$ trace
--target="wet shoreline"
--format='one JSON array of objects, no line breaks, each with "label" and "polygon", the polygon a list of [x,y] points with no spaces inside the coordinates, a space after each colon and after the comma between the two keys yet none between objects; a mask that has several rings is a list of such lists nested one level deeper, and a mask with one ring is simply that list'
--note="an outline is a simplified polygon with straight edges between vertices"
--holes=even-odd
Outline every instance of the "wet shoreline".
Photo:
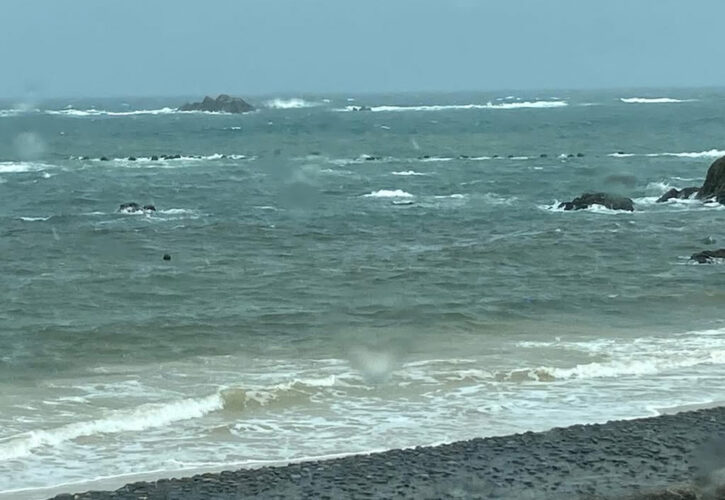
[{"label": "wet shoreline", "polygon": [[115,491],[96,491],[70,495],[58,495],[54,499],[134,499],[331,498],[573,498],[619,498],[678,485],[697,485],[705,490],[711,488],[718,469],[725,467],[725,406],[640,419],[558,428],[538,433],[530,432],[502,437],[480,438],[432,447],[422,447],[272,467],[202,474],[187,478],[131,483]]}]

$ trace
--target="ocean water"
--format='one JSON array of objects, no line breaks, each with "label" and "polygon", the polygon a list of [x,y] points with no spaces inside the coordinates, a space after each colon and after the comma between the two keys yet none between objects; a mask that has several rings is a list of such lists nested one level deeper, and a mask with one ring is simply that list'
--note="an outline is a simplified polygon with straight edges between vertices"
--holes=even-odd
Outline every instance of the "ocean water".
[{"label": "ocean water", "polygon": [[[725,245],[725,207],[693,201],[654,202],[666,189],[701,184],[710,162],[725,154],[725,91],[694,89],[334,96],[271,96],[250,100],[259,110],[243,115],[174,112],[184,99],[89,99],[1,104],[0,118],[0,497],[43,494],[56,485],[80,491],[87,480],[111,477],[120,484],[138,474],[177,475],[188,469],[252,466],[657,414],[665,407],[725,400],[724,267],[691,264],[689,254]],[[635,213],[593,209],[573,213],[557,210],[557,203],[595,189],[633,197]],[[119,203],[155,204],[156,213],[121,214]],[[181,158],[151,160],[165,154]]]}]

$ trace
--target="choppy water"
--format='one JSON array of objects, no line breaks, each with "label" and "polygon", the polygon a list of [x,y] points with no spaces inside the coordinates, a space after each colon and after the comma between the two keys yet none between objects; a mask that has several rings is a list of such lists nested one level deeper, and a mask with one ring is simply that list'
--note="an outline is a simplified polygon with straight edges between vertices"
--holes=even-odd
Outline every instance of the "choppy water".
[{"label": "choppy water", "polygon": [[[723,207],[685,201],[656,205],[653,200],[669,188],[700,184],[711,161],[725,153],[725,92],[696,90],[626,91],[622,92],[276,97],[252,100],[261,109],[245,116],[172,112],[183,99],[5,103],[0,117],[0,494],[104,477],[155,471],[161,476],[185,468],[253,464],[433,443],[570,424],[649,415],[664,407],[724,399],[725,329],[722,319],[725,280],[721,266],[690,265],[689,254],[723,244]],[[590,210],[574,213],[555,210],[557,203],[588,190],[604,190],[635,198],[635,213]],[[156,214],[119,214],[119,203],[154,203]],[[179,159],[150,160],[164,154],[182,155]]]}]

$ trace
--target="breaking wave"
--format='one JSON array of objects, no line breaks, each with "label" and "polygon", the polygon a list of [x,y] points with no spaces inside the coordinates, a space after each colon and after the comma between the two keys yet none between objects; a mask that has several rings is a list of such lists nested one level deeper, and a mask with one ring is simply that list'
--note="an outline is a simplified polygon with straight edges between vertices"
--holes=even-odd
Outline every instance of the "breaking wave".
[{"label": "breaking wave", "polygon": [[[535,109],[564,107],[569,104],[565,101],[556,100],[554,101],[534,101],[494,103],[490,102],[483,104],[438,105],[402,106],[391,105],[377,106],[370,107],[369,110],[373,112],[392,112],[415,111],[436,111],[488,109],[502,109],[500,110],[532,108]],[[348,106],[335,111],[357,111],[357,106]]]},{"label": "breaking wave", "polygon": [[376,191],[364,195],[364,197],[383,198],[412,198],[413,195],[405,191],[399,189],[393,190],[389,190],[384,189]]},{"label": "breaking wave", "polygon": [[395,171],[391,173],[392,175],[401,176],[424,176],[428,175],[428,174],[410,170],[406,171]]},{"label": "breaking wave", "polygon": [[90,435],[126,432],[135,432],[153,428],[165,426],[173,422],[202,417],[208,413],[222,409],[224,402],[221,394],[215,394],[207,397],[196,399],[186,399],[164,404],[149,404],[140,406],[130,411],[117,411],[103,418],[82,422],[71,423],[54,429],[46,430],[37,430],[10,437],[0,441],[0,460],[8,460],[28,455],[38,448],[46,446],[54,447],[64,442]]},{"label": "breaking wave", "polygon": [[265,102],[265,107],[272,109],[297,109],[314,107],[322,105],[321,103],[309,101],[300,98],[296,98],[284,99],[276,98]]},{"label": "breaking wave", "polygon": [[9,173],[19,173],[41,171],[54,166],[42,163],[26,162],[0,162],[0,173],[6,174]]},{"label": "breaking wave", "polygon": [[677,99],[664,97],[660,98],[630,97],[632,98],[620,98],[620,101],[624,103],[645,104],[677,103],[688,102],[694,101],[694,99]]},{"label": "breaking wave", "polygon": [[668,157],[691,158],[695,159],[700,158],[717,158],[725,156],[725,150],[711,149],[711,150],[699,152],[682,152],[674,153],[670,152],[654,153],[633,153],[617,152],[608,154],[608,156],[617,158],[640,157]]},{"label": "breaking wave", "polygon": [[94,108],[83,110],[68,108],[60,110],[45,110],[44,113],[51,115],[58,115],[78,117],[97,116],[122,116],[145,115],[161,115],[177,113],[185,113],[173,108],[166,107],[161,109],[145,110],[121,111],[115,111],[99,110]]}]

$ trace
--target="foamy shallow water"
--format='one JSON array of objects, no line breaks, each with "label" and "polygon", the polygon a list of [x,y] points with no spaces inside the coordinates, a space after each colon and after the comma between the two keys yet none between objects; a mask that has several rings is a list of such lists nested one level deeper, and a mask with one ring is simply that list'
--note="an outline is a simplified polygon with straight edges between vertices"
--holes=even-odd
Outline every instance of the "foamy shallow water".
[{"label": "foamy shallow water", "polygon": [[[242,116],[174,112],[170,102],[75,102],[0,114],[1,125],[20,134],[33,129],[33,158],[20,157],[14,146],[0,145],[0,303],[0,497],[61,484],[111,477],[162,476],[181,470],[246,466],[433,443],[579,423],[656,414],[662,408],[722,400],[723,335],[721,267],[690,264],[690,253],[720,246],[722,206],[691,200],[654,201],[669,188],[701,184],[708,164],[725,149],[704,139],[718,133],[723,99],[693,91],[689,95],[661,94],[684,102],[629,102],[624,94],[405,96],[356,96],[354,102],[374,110],[343,112],[348,98],[275,96],[258,100],[259,112]],[[559,202],[591,190],[611,191],[634,198],[634,214],[595,208],[574,213],[557,209]],[[119,203],[155,204],[156,212],[119,213]]]}]

